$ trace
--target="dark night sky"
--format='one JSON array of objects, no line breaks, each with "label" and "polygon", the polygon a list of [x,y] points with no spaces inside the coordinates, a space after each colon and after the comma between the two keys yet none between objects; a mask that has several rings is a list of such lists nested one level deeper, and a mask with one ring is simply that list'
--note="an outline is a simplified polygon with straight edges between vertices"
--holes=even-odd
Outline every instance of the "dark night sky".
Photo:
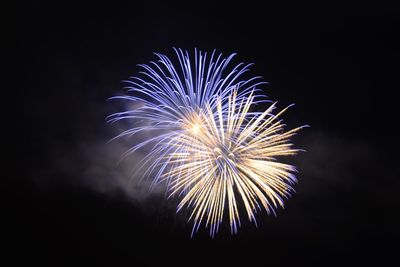
[{"label": "dark night sky", "polygon": [[[381,262],[388,266],[398,253],[394,244],[399,242],[399,166],[395,156],[399,133],[394,128],[398,122],[396,99],[392,93],[398,88],[399,40],[399,10],[388,7],[364,6],[282,6],[264,5],[241,1],[237,4],[223,4],[195,2],[182,5],[161,3],[152,1],[102,4],[97,2],[91,4],[49,3],[33,1],[20,3],[16,6],[14,20],[16,44],[11,53],[16,71],[3,102],[7,124],[3,130],[11,133],[10,138],[3,140],[10,163],[6,165],[5,220],[9,223],[5,229],[6,261],[48,264],[52,266],[86,264],[103,264],[113,266],[165,263],[184,264],[217,262],[221,264],[245,260],[267,266],[296,264],[300,266]],[[120,81],[138,72],[137,64],[154,59],[151,52],[162,52],[173,57],[172,47],[210,51],[215,48],[225,54],[238,52],[237,61],[254,62],[251,73],[262,76],[270,83],[263,88],[270,98],[279,101],[280,108],[291,103],[297,103],[285,117],[290,128],[306,123],[312,126],[295,138],[296,145],[308,151],[291,160],[299,169],[297,191],[276,217],[259,214],[259,228],[245,222],[238,235],[230,236],[224,228],[213,241],[204,230],[190,240],[191,225],[184,223],[184,214],[175,216],[174,201],[166,201],[161,193],[145,194],[141,188],[127,189],[116,180],[128,167],[116,165],[118,151],[105,143],[114,133],[112,127],[104,123],[105,116],[116,109],[114,104],[104,100],[119,92],[122,86]]]}]

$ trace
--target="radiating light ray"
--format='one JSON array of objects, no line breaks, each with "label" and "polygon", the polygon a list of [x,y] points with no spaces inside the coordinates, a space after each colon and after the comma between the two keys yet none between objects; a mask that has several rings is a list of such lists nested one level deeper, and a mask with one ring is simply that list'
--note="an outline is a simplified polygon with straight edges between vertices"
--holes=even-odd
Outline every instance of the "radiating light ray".
[{"label": "radiating light ray", "polygon": [[[133,146],[124,154],[122,158],[146,146],[152,147],[147,159],[153,159],[153,164],[148,169],[155,170],[160,161],[160,154],[168,150],[168,144],[173,142],[191,122],[192,118],[207,104],[212,110],[216,110],[216,95],[225,98],[235,88],[240,88],[239,98],[246,98],[252,90],[260,90],[256,87],[265,83],[259,76],[246,79],[241,78],[251,64],[245,65],[241,63],[232,67],[230,65],[235,53],[223,59],[222,54],[216,54],[215,50],[209,55],[195,49],[194,56],[194,65],[187,51],[174,48],[179,63],[177,67],[167,56],[157,53],[158,61],[139,65],[143,69],[138,76],[133,77],[129,80],[125,81],[127,94],[110,98],[135,103],[143,103],[139,107],[121,112],[114,113],[107,117],[108,122],[113,123],[123,120],[129,120],[134,124],[131,128],[117,135],[114,139],[126,137],[127,138],[140,134],[149,134],[153,136],[142,142]],[[156,184],[160,178],[160,173],[147,172],[155,176],[154,180]],[[258,98],[259,103],[265,101],[262,97]],[[222,108],[225,109],[226,103],[222,103]],[[145,125],[140,124],[140,121],[145,121]],[[161,164],[168,165],[166,160]],[[161,142],[164,147],[160,148]],[[162,157],[168,156],[164,153]]]},{"label": "radiating light ray", "polygon": [[112,114],[106,118],[111,123],[123,120],[132,121],[132,127],[118,134],[114,139],[136,136],[140,134],[147,135],[145,140],[136,142],[123,154],[123,158],[140,149],[147,148],[149,153],[138,163],[144,170],[143,177],[151,176],[153,187],[164,181],[167,186],[168,197],[176,196],[181,199],[177,207],[177,212],[186,207],[191,209],[189,220],[193,221],[192,235],[197,232],[201,224],[209,228],[211,237],[216,234],[225,217],[228,218],[232,234],[236,233],[241,224],[241,218],[244,213],[249,221],[256,223],[255,212],[264,208],[268,214],[284,204],[283,198],[287,198],[293,190],[292,185],[296,182],[294,166],[278,162],[277,157],[295,155],[299,150],[293,148],[290,139],[301,127],[286,131],[280,117],[287,108],[273,115],[276,103],[270,104],[264,112],[253,111],[253,107],[262,103],[268,102],[257,87],[264,83],[260,77],[242,79],[249,66],[241,63],[231,68],[230,64],[234,54],[226,58],[213,52],[209,55],[196,50],[192,59],[187,51],[175,49],[179,64],[175,66],[169,58],[164,55],[155,53],[159,60],[146,65],[138,65],[143,69],[138,77],[132,77],[127,82],[127,94],[111,98],[137,104],[135,108]]},{"label": "radiating light ray", "polygon": [[[205,227],[210,226],[210,233],[212,237],[218,230],[219,224],[223,222],[226,197],[228,200],[228,211],[231,230],[235,234],[240,223],[239,206],[239,201],[243,206],[249,220],[256,223],[255,214],[262,206],[269,213],[279,206],[284,206],[283,200],[293,189],[291,185],[297,180],[293,174],[296,170],[293,166],[275,161],[277,157],[297,154],[298,150],[293,148],[289,140],[301,127],[284,132],[284,125],[278,120],[279,116],[271,114],[276,104],[271,105],[265,112],[249,112],[253,99],[252,92],[245,102],[238,105],[237,92],[235,89],[228,97],[227,111],[223,114],[221,97],[216,100],[217,112],[213,111],[209,105],[199,113],[201,127],[180,136],[175,145],[186,150],[186,153],[176,153],[171,155],[171,162],[179,162],[179,166],[175,167],[164,173],[162,177],[168,177],[170,197],[185,192],[178,206],[178,212],[185,206],[193,208],[190,218],[194,220],[194,233],[205,220]],[[285,109],[277,115],[283,114]]]}]

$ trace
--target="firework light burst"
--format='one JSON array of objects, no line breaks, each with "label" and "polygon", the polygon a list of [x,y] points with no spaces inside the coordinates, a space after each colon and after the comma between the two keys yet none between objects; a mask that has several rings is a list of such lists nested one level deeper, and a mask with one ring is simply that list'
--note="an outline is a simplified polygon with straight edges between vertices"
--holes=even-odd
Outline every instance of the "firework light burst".
[{"label": "firework light burst", "polygon": [[[192,236],[202,224],[209,228],[211,237],[216,234],[226,214],[232,233],[236,233],[240,224],[240,218],[242,211],[250,221],[256,223],[255,213],[264,208],[269,215],[279,206],[284,207],[284,198],[288,197],[293,190],[292,185],[296,182],[294,166],[276,161],[277,157],[297,154],[299,150],[293,148],[290,139],[302,126],[285,132],[280,116],[286,109],[274,114],[275,104],[267,100],[258,87],[264,83],[261,77],[243,78],[251,65],[241,64],[230,66],[235,53],[226,58],[213,52],[209,55],[195,49],[192,59],[187,51],[175,49],[179,64],[174,64],[167,56],[156,53],[158,60],[147,65],[139,65],[142,69],[138,76],[132,77],[126,81],[126,94],[110,98],[138,104],[134,107],[108,116],[107,120],[111,123],[128,119],[132,126],[113,138],[131,137],[140,133],[150,136],[144,140],[133,144],[122,157],[125,157],[140,149],[147,149],[147,154],[138,165],[145,169],[143,177],[152,177],[152,187],[164,182],[167,186],[168,197],[177,196],[180,200],[177,211],[187,206],[191,211],[189,220],[193,221]],[[263,112],[253,111],[254,107],[261,103],[270,106]]]}]

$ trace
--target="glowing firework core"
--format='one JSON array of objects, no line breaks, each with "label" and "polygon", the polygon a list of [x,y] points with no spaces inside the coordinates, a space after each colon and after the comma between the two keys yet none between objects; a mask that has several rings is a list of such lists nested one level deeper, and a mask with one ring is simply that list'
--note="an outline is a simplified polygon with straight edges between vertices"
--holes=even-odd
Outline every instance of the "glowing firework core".
[{"label": "glowing firework core", "polygon": [[196,124],[193,124],[192,131],[196,136],[199,132],[200,130],[200,127],[198,123],[194,123]]}]

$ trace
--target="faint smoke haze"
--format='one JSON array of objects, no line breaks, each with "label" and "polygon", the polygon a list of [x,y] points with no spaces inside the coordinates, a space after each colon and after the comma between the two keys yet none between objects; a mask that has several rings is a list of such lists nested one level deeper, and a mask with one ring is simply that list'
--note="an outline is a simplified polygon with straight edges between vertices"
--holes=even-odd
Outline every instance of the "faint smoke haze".
[{"label": "faint smoke haze", "polygon": [[[109,141],[119,133],[114,126],[104,123],[104,132],[96,134],[92,133],[85,135],[90,137],[76,144],[69,146],[55,143],[49,151],[49,157],[47,167],[39,169],[35,179],[36,184],[44,190],[49,190],[53,186],[61,184],[73,186],[81,186],[92,189],[96,192],[106,194],[110,196],[121,193],[133,200],[142,200],[155,195],[161,195],[165,194],[165,186],[161,183],[151,189],[151,175],[144,176],[145,168],[140,168],[139,163],[146,155],[146,148],[131,153],[122,159],[122,155],[131,147],[144,138],[143,134],[128,138],[121,138]],[[106,137],[104,133],[108,133]]]}]

